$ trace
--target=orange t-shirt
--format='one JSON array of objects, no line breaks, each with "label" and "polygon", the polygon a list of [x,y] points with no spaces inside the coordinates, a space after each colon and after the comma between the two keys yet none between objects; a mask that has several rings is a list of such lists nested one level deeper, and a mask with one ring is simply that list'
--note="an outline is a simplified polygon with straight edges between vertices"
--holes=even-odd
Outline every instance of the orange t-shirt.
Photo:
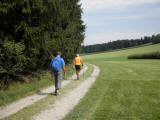
[{"label": "orange t-shirt", "polygon": [[83,61],[81,57],[76,57],[74,60],[74,64],[77,65],[82,65],[83,63]]}]

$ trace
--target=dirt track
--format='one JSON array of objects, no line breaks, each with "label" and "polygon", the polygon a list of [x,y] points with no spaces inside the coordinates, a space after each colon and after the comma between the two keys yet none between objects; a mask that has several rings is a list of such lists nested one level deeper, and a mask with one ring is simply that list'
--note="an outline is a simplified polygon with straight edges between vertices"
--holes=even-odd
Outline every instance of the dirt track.
[{"label": "dirt track", "polygon": [[92,85],[98,76],[100,71],[98,67],[96,66],[94,66],[94,70],[91,76],[82,83],[76,88],[74,89],[69,93],[61,99],[60,100],[55,102],[54,104],[50,105],[50,107],[46,110],[42,111],[41,113],[36,116],[33,117],[33,120],[61,120],[74,108],[85,95],[86,93]]},{"label": "dirt track", "polygon": [[[16,113],[17,112],[23,109],[24,108],[29,106],[42,99],[46,97],[48,95],[46,94],[47,95],[42,95],[38,93],[35,94],[24,98],[23,98],[15,102],[10,104],[10,105],[0,108],[0,119],[4,118]],[[71,82],[71,80],[76,78],[76,75],[73,75],[72,77],[67,80],[64,80],[62,83],[62,88]],[[39,92],[42,93],[53,93],[55,88],[54,87],[53,85],[52,87],[50,87]],[[84,66],[84,67],[80,74],[81,74],[81,75],[87,71],[88,67],[86,66]]]}]

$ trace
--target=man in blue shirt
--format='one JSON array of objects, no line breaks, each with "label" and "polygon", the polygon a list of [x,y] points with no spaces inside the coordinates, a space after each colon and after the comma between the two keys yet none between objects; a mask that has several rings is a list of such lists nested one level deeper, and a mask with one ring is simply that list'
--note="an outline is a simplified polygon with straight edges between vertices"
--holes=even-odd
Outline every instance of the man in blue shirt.
[{"label": "man in blue shirt", "polygon": [[61,89],[62,75],[62,73],[63,69],[65,73],[65,64],[64,60],[61,56],[61,53],[60,52],[56,52],[58,53],[54,54],[54,60],[53,58],[50,65],[51,67],[53,77],[54,75],[55,81],[55,93],[56,97],[58,95],[60,95],[59,89]]}]

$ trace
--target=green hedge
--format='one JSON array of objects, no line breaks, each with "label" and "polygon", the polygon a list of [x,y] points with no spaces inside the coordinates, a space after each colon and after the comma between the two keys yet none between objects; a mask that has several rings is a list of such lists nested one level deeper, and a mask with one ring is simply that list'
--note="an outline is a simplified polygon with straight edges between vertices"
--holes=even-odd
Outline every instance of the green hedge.
[{"label": "green hedge", "polygon": [[151,53],[137,54],[128,56],[128,59],[160,59],[160,52],[155,52]]}]

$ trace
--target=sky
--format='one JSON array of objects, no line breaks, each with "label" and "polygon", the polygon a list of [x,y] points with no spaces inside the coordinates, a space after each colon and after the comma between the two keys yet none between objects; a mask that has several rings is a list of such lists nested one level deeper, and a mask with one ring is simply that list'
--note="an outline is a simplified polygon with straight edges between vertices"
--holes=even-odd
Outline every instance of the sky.
[{"label": "sky", "polygon": [[146,36],[151,36],[151,35],[160,33],[160,0],[81,0],[82,7],[83,11],[82,18],[86,27],[84,45],[90,45],[94,44],[105,43],[111,41],[125,39],[133,39],[140,38]]}]

